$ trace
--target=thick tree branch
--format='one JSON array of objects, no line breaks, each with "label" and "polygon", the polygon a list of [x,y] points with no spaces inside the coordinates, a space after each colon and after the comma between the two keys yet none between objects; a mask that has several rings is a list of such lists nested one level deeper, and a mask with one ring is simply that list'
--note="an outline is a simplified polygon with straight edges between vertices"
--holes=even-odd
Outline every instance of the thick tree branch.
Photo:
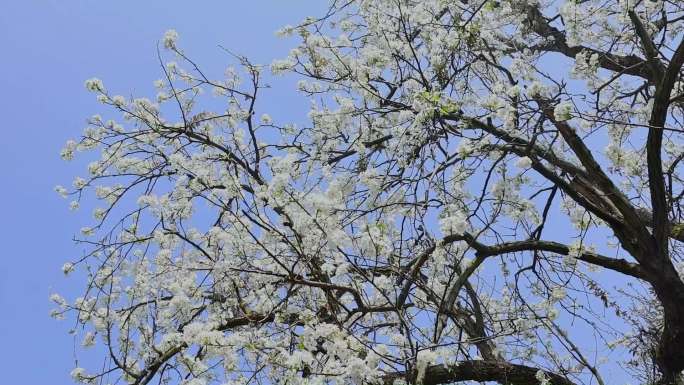
[{"label": "thick tree branch", "polygon": [[665,71],[661,64],[656,72],[649,66],[648,61],[634,55],[623,56],[601,51],[585,46],[569,46],[565,37],[565,33],[550,25],[548,21],[537,6],[529,5],[526,8],[527,19],[530,27],[537,35],[544,37],[553,37],[554,41],[541,47],[534,47],[542,50],[553,51],[563,54],[574,59],[581,52],[585,52],[589,55],[597,54],[599,66],[605,69],[638,77],[648,80],[655,84],[659,72]]},{"label": "thick tree branch", "polygon": [[619,212],[632,236],[643,242],[648,242],[648,232],[640,220],[635,208],[608,176],[607,176],[598,162],[594,157],[591,151],[573,129],[566,121],[558,120],[555,115],[553,108],[549,102],[544,100],[537,100],[544,114],[554,125],[585,168],[589,177],[595,184],[603,194]]},{"label": "thick tree branch", "polygon": [[668,216],[668,204],[666,198],[665,183],[663,175],[661,153],[663,130],[665,124],[670,103],[670,95],[684,63],[684,40],[682,40],[672,58],[669,65],[657,87],[654,99],[653,106],[649,123],[650,125],[646,144],[649,182],[649,186],[653,211],[653,233],[659,253],[664,257],[667,252],[667,239],[669,235],[669,230],[665,224],[669,223]]},{"label": "thick tree branch", "polygon": [[634,25],[637,35],[641,42],[643,50],[646,55],[649,64],[651,68],[651,72],[654,76],[656,82],[660,82],[662,74],[661,72],[662,64],[658,59],[659,52],[637,14],[632,9],[628,13],[631,20]]},{"label": "thick tree branch", "polygon": [[[560,243],[551,241],[529,240],[504,243],[489,247],[488,255],[497,255],[514,252],[525,251],[545,251],[563,255],[569,255],[571,250],[568,246]],[[646,279],[646,275],[641,266],[623,259],[612,258],[588,251],[583,251],[575,257],[579,260],[637,278],[642,279]]]},{"label": "thick tree branch", "polygon": [[[481,382],[494,381],[503,385],[542,384],[537,373],[541,371],[551,385],[576,385],[571,381],[558,374],[529,366],[498,361],[473,360],[460,362],[451,366],[437,365],[428,367],[420,384],[429,385],[448,384],[458,382],[472,381]],[[383,383],[387,385],[393,384],[394,380],[407,377],[407,373],[400,372],[387,375],[383,379]]]}]

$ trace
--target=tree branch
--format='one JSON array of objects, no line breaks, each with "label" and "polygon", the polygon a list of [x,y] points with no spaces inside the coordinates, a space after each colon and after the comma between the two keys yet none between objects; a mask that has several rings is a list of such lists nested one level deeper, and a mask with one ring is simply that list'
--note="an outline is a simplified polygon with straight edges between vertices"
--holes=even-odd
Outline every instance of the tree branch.
[{"label": "tree branch", "polygon": [[646,145],[650,194],[653,212],[653,234],[660,255],[666,255],[668,246],[667,242],[669,231],[664,224],[668,224],[668,204],[666,198],[665,184],[662,167],[661,153],[663,129],[667,118],[667,114],[670,103],[670,96],[675,83],[684,62],[684,40],[682,40],[672,58],[669,65],[657,87],[650,119],[650,125]]},{"label": "tree branch", "polygon": [[[451,366],[439,365],[429,366],[426,371],[421,383],[423,385],[430,385],[447,384],[455,382],[474,381],[480,382],[493,381],[506,385],[511,384],[539,384],[543,383],[538,379],[538,372],[542,371],[551,385],[576,385],[571,381],[558,374],[529,366],[498,361],[473,360],[460,362]],[[387,375],[382,380],[385,385],[392,385],[394,380],[407,377],[406,372],[398,372]]]}]

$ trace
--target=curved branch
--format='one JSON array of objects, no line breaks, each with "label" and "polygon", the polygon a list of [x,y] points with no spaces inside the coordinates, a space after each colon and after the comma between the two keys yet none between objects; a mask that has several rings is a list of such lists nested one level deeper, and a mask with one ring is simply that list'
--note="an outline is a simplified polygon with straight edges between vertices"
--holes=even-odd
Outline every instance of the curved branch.
[{"label": "curved branch", "polygon": [[[523,251],[545,251],[563,255],[570,255],[570,247],[564,244],[552,241],[532,240],[526,240],[524,241],[519,241],[503,243],[493,246],[488,247],[487,256]],[[646,279],[646,274],[640,265],[621,259],[607,257],[593,252],[583,251],[576,258],[582,261],[599,266],[637,278],[642,279]]]},{"label": "curved branch", "polygon": [[596,49],[585,46],[570,46],[567,42],[564,31],[550,25],[549,22],[540,10],[538,6],[530,5],[526,8],[527,20],[532,30],[538,35],[544,37],[553,37],[553,42],[543,46],[534,48],[547,51],[557,52],[574,59],[581,52],[585,52],[590,55],[597,54],[599,66],[604,69],[645,79],[654,84],[660,72],[665,70],[661,64],[656,72],[650,65],[648,61],[635,55],[622,56],[607,52],[600,51]]},{"label": "curved branch", "polygon": [[[428,367],[422,380],[421,385],[430,385],[447,384],[455,382],[470,381],[484,382],[489,381],[495,381],[501,384],[541,384],[539,372],[541,371],[551,385],[577,385],[561,375],[529,366],[498,361],[473,360],[460,362],[451,366],[437,365]],[[383,378],[383,384],[390,385],[397,379],[406,378],[406,372],[398,372],[387,375]]]},{"label": "curved branch", "polygon": [[667,118],[667,114],[670,103],[670,96],[681,69],[684,64],[684,40],[682,40],[672,58],[669,65],[657,87],[654,99],[651,115],[649,122],[650,126],[646,143],[649,183],[653,213],[653,233],[659,253],[664,256],[667,251],[667,240],[670,232],[662,224],[668,223],[668,212],[661,156],[663,129]]},{"label": "curved branch", "polygon": [[593,180],[595,184],[603,194],[618,211],[632,232],[634,237],[638,237],[642,242],[648,242],[648,233],[645,227],[640,220],[635,208],[626,197],[606,174],[601,166],[584,142],[570,125],[566,122],[556,118],[553,108],[549,102],[545,100],[537,100],[544,114],[553,124],[558,130],[565,141],[586,169],[590,180]]}]

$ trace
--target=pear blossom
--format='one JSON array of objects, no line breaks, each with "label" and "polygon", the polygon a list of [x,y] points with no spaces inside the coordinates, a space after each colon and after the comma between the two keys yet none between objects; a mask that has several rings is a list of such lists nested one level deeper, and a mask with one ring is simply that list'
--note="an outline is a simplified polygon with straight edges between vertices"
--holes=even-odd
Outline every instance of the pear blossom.
[{"label": "pear blossom", "polygon": [[61,197],[66,198],[68,195],[68,190],[62,186],[60,185],[59,185],[54,188],[54,189]]},{"label": "pear blossom", "polygon": [[175,49],[176,47],[176,43],[178,38],[178,34],[174,29],[170,29],[165,32],[163,39],[163,43],[165,48],[170,49]]},{"label": "pear blossom", "polygon": [[54,302],[59,305],[64,305],[66,302],[63,297],[56,293],[54,293],[50,295],[50,299],[53,303]]},{"label": "pear blossom", "polygon": [[571,118],[572,106],[570,103],[566,102],[562,102],[557,105],[554,109],[554,114],[557,120],[562,121],[568,120]]},{"label": "pear blossom", "polygon": [[74,155],[74,153],[77,147],[77,143],[73,140],[69,140],[64,147],[61,152],[60,155],[63,160],[72,160]]},{"label": "pear blossom", "polygon": [[[68,141],[59,153],[65,161],[88,151],[87,173],[56,189],[72,209],[98,202],[76,239],[78,246],[61,270],[68,276],[78,264],[83,293],[72,301],[53,293],[51,317],[72,319],[76,354],[104,358],[104,365],[71,372],[75,381],[209,385],[220,384],[349,384],[509,382],[536,384],[608,384],[616,368],[635,381],[670,385],[679,381],[684,367],[679,350],[684,344],[684,317],[677,307],[684,295],[680,258],[684,227],[681,221],[684,140],[681,113],[684,13],[676,2],[564,1],[354,1],[330,4],[326,13],[282,28],[278,35],[294,37],[291,49],[267,68],[239,56],[216,74],[182,52],[175,29],[163,34],[162,70],[151,95],[111,96],[98,78],[85,81],[106,112],[91,116],[80,138]],[[266,84],[270,75],[291,75],[299,95],[310,103],[294,113],[301,121],[274,123],[265,99],[277,97]]]},{"label": "pear blossom", "polygon": [[87,378],[85,374],[85,369],[83,368],[78,367],[74,369],[73,369],[70,374],[73,380],[77,382],[84,382]]},{"label": "pear blossom", "polygon": [[74,267],[75,267],[73,263],[67,262],[68,263],[64,263],[61,269],[64,274],[67,275],[71,273],[74,269]]},{"label": "pear blossom", "polygon": [[525,169],[530,168],[532,164],[532,160],[528,157],[521,157],[516,161],[516,165],[518,168]]},{"label": "pear blossom", "polygon": [[94,92],[104,92],[104,86],[101,80],[97,78],[91,78],[85,81],[85,86],[87,90]]}]

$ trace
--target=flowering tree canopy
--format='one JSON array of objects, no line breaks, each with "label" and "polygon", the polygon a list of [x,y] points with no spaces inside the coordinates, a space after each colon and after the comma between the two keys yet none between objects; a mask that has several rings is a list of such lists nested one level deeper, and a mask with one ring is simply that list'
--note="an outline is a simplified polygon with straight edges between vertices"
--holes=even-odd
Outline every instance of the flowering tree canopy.
[{"label": "flowering tree canopy", "polygon": [[[121,114],[121,121],[93,116],[81,139],[68,142],[61,155],[70,160],[77,151],[96,151],[100,156],[70,188],[56,188],[77,208],[84,193],[92,190],[101,203],[79,240],[89,252],[65,265],[64,272],[81,271],[87,276],[83,296],[72,301],[55,294],[55,317],[74,317],[81,343],[106,359],[99,367],[73,369],[72,376],[83,383],[186,384],[443,384],[472,381],[508,384],[609,385],[615,372],[637,384],[678,384],[684,367],[683,195],[684,123],[684,3],[674,0],[333,0],[327,13],[279,31],[300,38],[288,56],[263,67],[235,55],[234,66],[218,79],[206,74],[182,49],[173,30],[163,36],[162,71],[155,100],[114,95],[96,78],[85,83],[101,102]],[[305,126],[275,121],[261,110],[267,72],[299,77],[299,92],[312,101]]]}]

